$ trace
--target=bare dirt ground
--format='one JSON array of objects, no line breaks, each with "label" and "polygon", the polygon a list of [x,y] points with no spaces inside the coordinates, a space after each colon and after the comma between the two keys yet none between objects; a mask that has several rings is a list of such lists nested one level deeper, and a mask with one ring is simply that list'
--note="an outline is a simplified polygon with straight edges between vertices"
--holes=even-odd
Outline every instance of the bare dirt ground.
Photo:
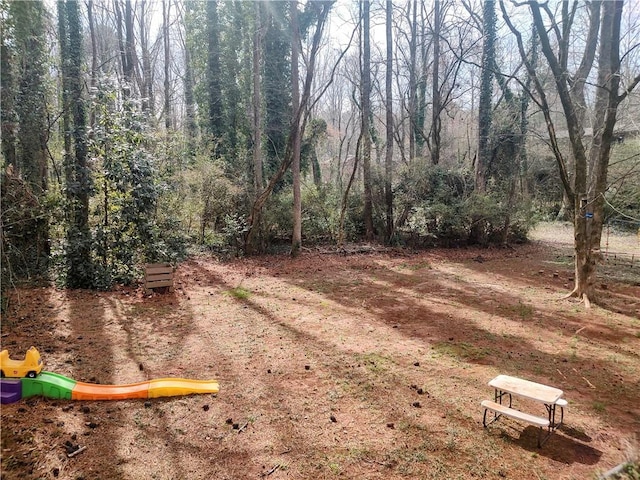
[{"label": "bare dirt ground", "polygon": [[[558,230],[545,227],[535,232],[533,243],[513,248],[370,252],[344,255],[307,251],[297,260],[284,255],[223,262],[207,257],[197,257],[178,266],[175,292],[144,296],[141,288],[122,288],[111,292],[65,291],[47,287],[15,290],[2,324],[2,346],[18,358],[33,344],[41,351],[48,370],[86,382],[122,384],[169,376],[220,381],[220,393],[148,400],[77,402],[34,398],[2,406],[2,479],[243,479],[247,478],[454,479],[589,479],[623,461],[629,448],[637,448],[640,425],[640,269],[638,237],[623,237],[620,248],[629,256],[603,265],[600,292],[603,305],[586,312],[578,302],[562,299],[573,283],[570,246]],[[480,402],[494,395],[486,382],[502,372],[562,388],[569,403],[564,426],[540,449],[536,447],[536,428],[504,418],[484,430]],[[87,447],[81,454],[68,459],[65,442]],[[544,416],[544,407],[518,402],[518,406]]]}]

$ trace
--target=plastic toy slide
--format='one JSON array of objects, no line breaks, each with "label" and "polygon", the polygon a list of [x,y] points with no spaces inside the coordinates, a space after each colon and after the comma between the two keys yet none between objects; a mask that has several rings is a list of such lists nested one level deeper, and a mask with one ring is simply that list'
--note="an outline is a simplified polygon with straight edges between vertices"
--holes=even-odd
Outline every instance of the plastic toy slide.
[{"label": "plastic toy slide", "polygon": [[177,378],[165,378],[125,385],[102,385],[79,382],[59,374],[44,371],[35,378],[1,379],[1,404],[12,403],[24,398],[35,396],[41,396],[52,399],[87,400],[115,400],[164,397],[206,393],[217,394],[219,390],[219,383],[214,380],[206,381]]}]

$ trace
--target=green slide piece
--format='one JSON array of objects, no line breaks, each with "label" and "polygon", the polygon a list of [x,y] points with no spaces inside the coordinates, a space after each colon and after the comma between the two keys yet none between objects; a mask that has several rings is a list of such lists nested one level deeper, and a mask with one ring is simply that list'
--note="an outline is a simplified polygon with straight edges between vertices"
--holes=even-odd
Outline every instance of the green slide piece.
[{"label": "green slide piece", "polygon": [[71,399],[72,395],[72,391],[77,382],[65,376],[50,372],[43,372],[35,378],[21,378],[22,388],[22,398],[34,396],[41,396],[52,399]]}]

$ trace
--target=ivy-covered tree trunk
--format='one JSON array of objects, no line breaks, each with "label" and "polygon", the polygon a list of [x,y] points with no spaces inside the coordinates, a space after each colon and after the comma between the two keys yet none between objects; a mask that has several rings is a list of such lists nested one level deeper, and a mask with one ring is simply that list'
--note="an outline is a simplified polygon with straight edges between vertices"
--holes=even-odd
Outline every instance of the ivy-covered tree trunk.
[{"label": "ivy-covered tree trunk", "polygon": [[[196,145],[198,133],[198,129],[196,115],[196,105],[194,91],[194,80],[190,44],[185,38],[184,47],[184,77],[183,81],[184,89],[185,113],[185,121],[184,126],[186,141],[186,146],[187,156],[189,160],[194,160],[196,153]],[[186,15],[188,19],[189,13],[190,5],[187,1],[186,10]],[[185,18],[185,30],[187,30],[189,23]],[[185,36],[188,37],[188,32],[185,32]]]},{"label": "ivy-covered tree trunk", "polygon": [[[491,150],[490,137],[492,122],[493,70],[495,63],[496,16],[494,0],[485,0],[483,7],[483,39],[482,62],[480,92],[479,102],[478,149],[475,161],[475,192],[479,195],[484,195],[486,188],[486,169],[491,157]],[[485,222],[481,215],[474,215],[469,240],[473,244],[485,242]]]},{"label": "ivy-covered tree trunk", "polygon": [[11,42],[8,37],[9,34],[5,19],[5,23],[0,29],[1,42],[0,47],[0,109],[2,153],[7,166],[12,166],[17,169],[16,158],[16,138],[17,118],[15,108],[15,101],[16,91],[14,65],[15,60]]},{"label": "ivy-covered tree trunk", "polygon": [[[9,13],[13,21],[14,31],[17,92],[15,106],[16,117],[19,123],[16,139],[17,140],[16,159],[17,173],[25,180],[33,194],[41,205],[48,187],[48,164],[47,145],[48,133],[45,80],[47,75],[46,54],[46,27],[45,23],[46,13],[44,4],[40,2],[10,2]],[[25,257],[32,266],[32,270],[43,274],[48,266],[49,248],[49,226],[47,216],[43,209],[37,217],[33,218],[32,235],[25,239]]]},{"label": "ivy-covered tree trunk", "polygon": [[82,71],[83,61],[83,39],[80,20],[79,5],[76,1],[60,1],[58,5],[60,48],[62,71],[63,105],[63,124],[65,128],[65,185],[67,201],[66,263],[67,267],[66,280],[67,286],[74,288],[90,288],[94,286],[94,273],[91,256],[91,235],[89,227],[89,197],[91,185],[91,179],[87,161],[86,110],[85,106]]},{"label": "ivy-covered tree trunk", "polygon": [[209,131],[213,145],[213,153],[215,157],[223,154],[222,139],[224,132],[223,103],[221,81],[220,48],[220,43],[219,39],[220,31],[217,6],[217,0],[213,0],[206,3],[208,48],[207,67],[208,104],[209,112]]},{"label": "ivy-covered tree trunk", "polygon": [[262,63],[261,55],[262,49],[261,33],[262,27],[260,2],[256,1],[254,5],[254,13],[255,17],[254,21],[252,71],[253,96],[252,101],[252,110],[253,114],[252,121],[253,149],[252,155],[253,173],[253,187],[256,198],[263,189],[263,173],[262,150],[262,129],[261,100],[262,102],[260,75]]},{"label": "ivy-covered tree trunk", "polygon": [[[262,78],[265,126],[264,131],[265,166],[266,174],[271,178],[278,169],[278,166],[284,158],[292,115],[291,102],[291,75],[290,52],[291,45],[289,33],[284,31],[283,26],[289,24],[286,20],[288,16],[288,2],[260,2],[264,6],[268,6],[263,12],[264,39],[263,74]],[[284,186],[280,183],[275,187],[278,189]]]}]

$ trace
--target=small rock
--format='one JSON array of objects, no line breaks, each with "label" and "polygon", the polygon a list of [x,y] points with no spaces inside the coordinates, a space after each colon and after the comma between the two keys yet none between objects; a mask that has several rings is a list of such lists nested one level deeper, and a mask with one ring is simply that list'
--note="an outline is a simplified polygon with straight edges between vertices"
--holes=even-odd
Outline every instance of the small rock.
[{"label": "small rock", "polygon": [[202,407],[205,412],[209,410],[210,408],[208,404],[204,404],[206,405],[202,405],[204,406]]},{"label": "small rock", "polygon": [[449,337],[449,341],[453,341],[454,339],[454,337]]},{"label": "small rock", "polygon": [[395,427],[395,426],[393,422],[389,422],[386,424],[387,428],[394,429]]},{"label": "small rock", "polygon": [[149,401],[145,401],[144,403],[144,407],[147,408],[151,408],[152,404],[153,403]]},{"label": "small rock", "polygon": [[422,388],[418,388],[417,391],[418,394],[421,395],[425,392],[424,391]]},{"label": "small rock", "polygon": [[234,430],[238,430],[239,428],[239,423],[233,423],[232,427]]},{"label": "small rock", "polygon": [[334,415],[330,415],[330,421],[334,423],[338,422],[337,421],[336,417]]},{"label": "small rock", "polygon": [[421,408],[421,406],[420,402],[416,402],[418,401],[412,403],[412,406],[416,408]]},{"label": "small rock", "polygon": [[310,370],[310,365],[305,365],[305,370]]},{"label": "small rock", "polygon": [[139,370],[142,371],[144,370],[144,367],[142,363],[140,363],[139,366]]},{"label": "small rock", "polygon": [[416,361],[413,365],[417,367],[420,366],[420,363]]},{"label": "small rock", "polygon": [[89,412],[91,411],[90,408],[88,406],[82,406],[81,408],[81,412],[85,414],[91,413]]},{"label": "small rock", "polygon": [[60,472],[59,468],[55,467],[54,467],[52,471],[52,473],[54,477],[58,477]]},{"label": "small rock", "polygon": [[233,422],[232,418],[227,418],[225,423],[228,424],[232,424]]},{"label": "small rock", "polygon": [[271,369],[268,369],[267,372],[268,373],[270,374],[271,373]]},{"label": "small rock", "polygon": [[85,425],[92,429],[94,429],[98,427],[99,425],[97,423],[93,422],[86,422]]}]

